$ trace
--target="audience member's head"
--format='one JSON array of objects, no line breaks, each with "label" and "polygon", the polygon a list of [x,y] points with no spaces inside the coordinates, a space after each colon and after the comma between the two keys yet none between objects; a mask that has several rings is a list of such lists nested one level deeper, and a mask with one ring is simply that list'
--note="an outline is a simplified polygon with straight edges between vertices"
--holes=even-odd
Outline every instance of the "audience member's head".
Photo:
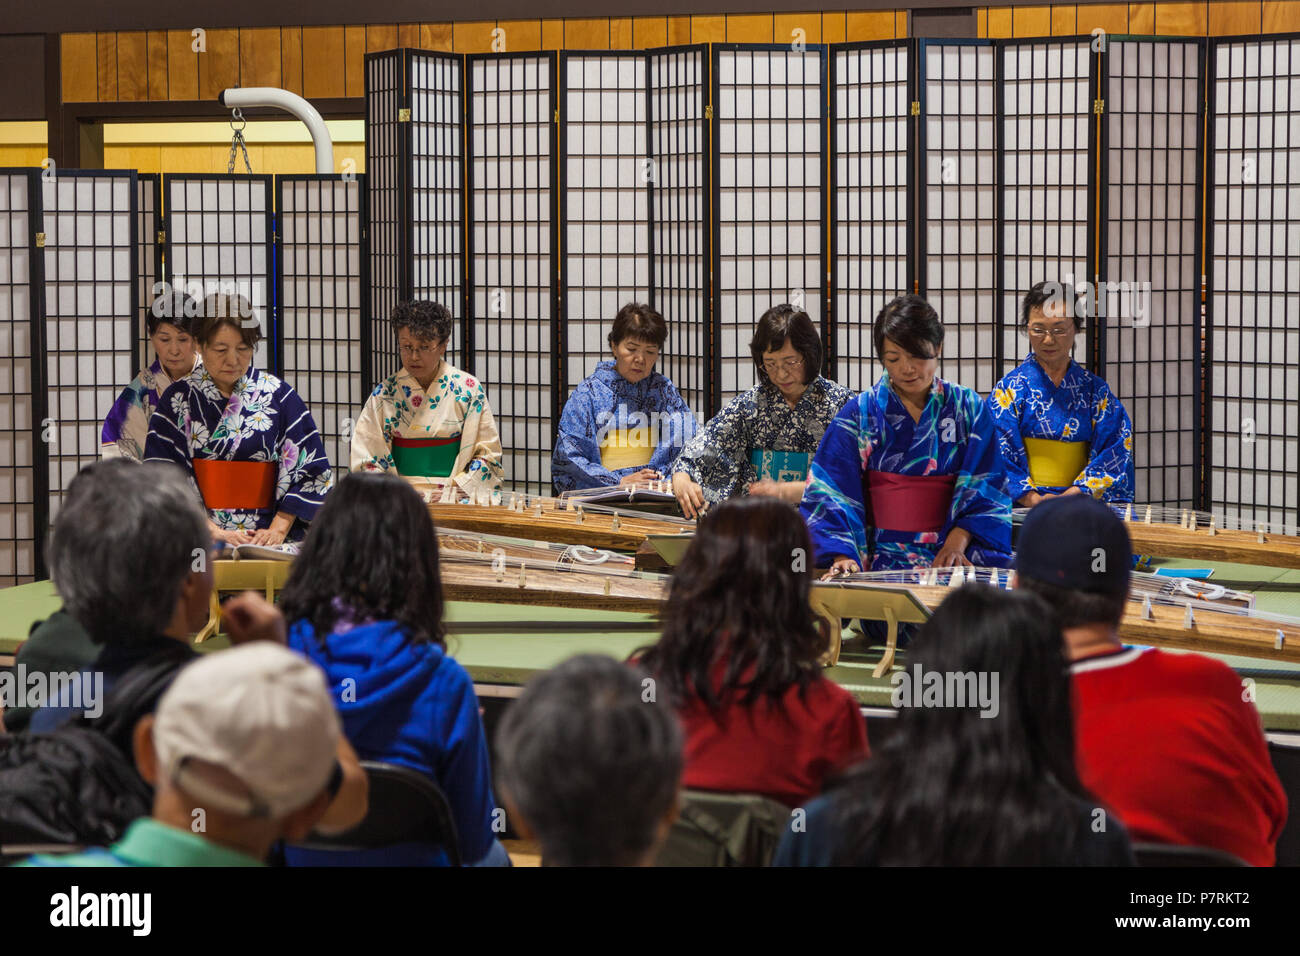
[{"label": "audience member's head", "polygon": [[835,792],[843,863],[869,860],[880,865],[998,865],[1067,862],[1083,832],[1077,801],[1091,800],[1077,778],[1069,680],[1059,631],[1045,603],[1033,595],[969,584],[951,593],[925,624],[909,650],[907,667],[894,678],[898,723],[876,755],[847,776]]},{"label": "audience member's head", "polygon": [[48,540],[47,556],[52,578],[67,610],[97,644],[130,643],[166,635],[183,638],[204,626],[212,584],[210,565],[211,536],[206,515],[181,471],[168,464],[111,459],[91,464],[75,476],[60,507]]},{"label": "audience member's head", "polygon": [[135,755],[140,774],[155,787],[154,819],[202,835],[211,842],[263,860],[276,839],[298,840],[307,836],[326,809],[343,775],[336,758],[342,729],[320,669],[299,655],[271,642],[259,641],[206,656],[183,669],[163,696],[156,713],[142,718],[135,730]]},{"label": "audience member's head", "polygon": [[432,520],[419,494],[405,481],[392,475],[358,472],[347,475],[329,494],[309,529],[279,600],[287,622],[309,619],[318,638],[323,641],[339,622],[396,621],[410,640],[444,644],[443,601],[436,535]]},{"label": "audience member's head", "polygon": [[671,704],[656,700],[652,685],[640,671],[602,655],[582,655],[532,679],[505,715],[497,735],[498,787],[519,830],[539,840],[544,865],[649,865],[675,818],[683,762],[681,732]]},{"label": "audience member's head", "polygon": [[1027,516],[1019,536],[1015,564],[1018,588],[1040,595],[1051,606],[1063,631],[1084,627],[1102,627],[1116,631],[1123,616],[1128,596],[1133,558],[1130,538],[1122,520],[1105,504],[1085,495],[1069,495],[1049,499],[1034,507]]},{"label": "audience member's head", "polygon": [[775,498],[754,496],[729,499],[700,519],[692,544],[673,574],[662,618],[662,639],[640,656],[641,665],[662,680],[679,702],[696,697],[712,707],[720,705],[729,690],[744,688],[745,704],[767,695],[776,701],[794,684],[806,686],[821,673],[818,662],[830,645],[824,625],[809,610],[811,546],[806,524],[792,506]]}]

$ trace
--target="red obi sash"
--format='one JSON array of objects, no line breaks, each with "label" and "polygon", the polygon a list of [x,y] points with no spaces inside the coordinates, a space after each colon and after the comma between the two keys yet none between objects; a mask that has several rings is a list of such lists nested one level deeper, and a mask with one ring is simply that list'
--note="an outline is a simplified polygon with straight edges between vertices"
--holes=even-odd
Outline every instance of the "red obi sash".
[{"label": "red obi sash", "polygon": [[874,470],[867,470],[864,482],[866,496],[870,504],[873,523],[880,530],[914,533],[939,532],[948,519],[957,475],[912,476]]},{"label": "red obi sash", "polygon": [[194,458],[192,462],[197,483],[206,507],[211,510],[254,510],[271,508],[274,502],[276,467],[275,462],[214,460]]}]

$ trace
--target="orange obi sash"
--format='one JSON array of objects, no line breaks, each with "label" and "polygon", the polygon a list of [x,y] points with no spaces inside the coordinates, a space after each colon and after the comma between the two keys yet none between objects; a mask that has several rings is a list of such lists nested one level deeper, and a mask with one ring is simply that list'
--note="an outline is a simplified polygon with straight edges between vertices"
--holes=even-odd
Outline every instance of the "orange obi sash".
[{"label": "orange obi sash", "polygon": [[197,483],[208,510],[248,510],[269,509],[274,503],[276,468],[275,462],[245,461],[231,461],[194,458],[192,462]]}]

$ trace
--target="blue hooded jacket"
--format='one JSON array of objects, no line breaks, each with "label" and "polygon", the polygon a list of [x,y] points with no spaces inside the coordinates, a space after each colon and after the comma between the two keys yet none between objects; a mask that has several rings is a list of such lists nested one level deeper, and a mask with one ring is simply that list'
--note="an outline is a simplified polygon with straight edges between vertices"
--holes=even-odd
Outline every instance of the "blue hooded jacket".
[{"label": "blue hooded jacket", "polygon": [[[362,759],[400,764],[428,774],[446,795],[455,824],[464,863],[480,861],[493,846],[493,798],[487,741],[472,680],[468,672],[439,646],[429,643],[412,644],[394,621],[366,623],[330,634],[322,647],[309,620],[295,621],[289,632],[288,644],[322,667],[341,716],[344,734]],[[413,844],[362,853],[325,853],[289,849],[288,862],[292,865],[446,865],[441,849]]]}]

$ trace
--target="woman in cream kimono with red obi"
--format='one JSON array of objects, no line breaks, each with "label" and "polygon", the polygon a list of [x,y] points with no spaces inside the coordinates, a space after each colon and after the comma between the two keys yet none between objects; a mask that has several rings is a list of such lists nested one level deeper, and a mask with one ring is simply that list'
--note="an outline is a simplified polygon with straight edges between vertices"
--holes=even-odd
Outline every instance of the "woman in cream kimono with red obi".
[{"label": "woman in cream kimono with red obi", "polygon": [[453,323],[447,308],[431,302],[416,301],[399,304],[390,319],[398,337],[402,369],[379,384],[372,393],[354,430],[351,449],[351,471],[393,471],[419,488],[435,490],[452,483],[472,499],[499,489],[503,478],[500,439],[484,387],[477,378],[449,365],[444,358]]}]

